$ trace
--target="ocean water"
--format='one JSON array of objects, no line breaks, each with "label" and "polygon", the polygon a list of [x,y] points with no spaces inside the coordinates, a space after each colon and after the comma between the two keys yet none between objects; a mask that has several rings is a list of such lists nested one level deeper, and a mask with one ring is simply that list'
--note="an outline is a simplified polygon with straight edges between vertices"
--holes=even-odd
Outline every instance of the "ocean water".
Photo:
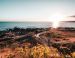
[{"label": "ocean water", "polygon": [[60,25],[58,26],[63,27],[71,27],[75,28],[75,21],[70,21],[66,22],[60,22]]},{"label": "ocean water", "polygon": [[17,27],[22,28],[46,28],[51,26],[51,22],[0,22],[0,30],[5,30],[5,29]]},{"label": "ocean water", "polygon": [[[5,30],[5,29],[17,27],[22,28],[45,28],[53,26],[52,25],[52,23],[50,22],[0,22],[0,30]],[[75,22],[60,22],[59,27],[74,27],[75,29]]]}]

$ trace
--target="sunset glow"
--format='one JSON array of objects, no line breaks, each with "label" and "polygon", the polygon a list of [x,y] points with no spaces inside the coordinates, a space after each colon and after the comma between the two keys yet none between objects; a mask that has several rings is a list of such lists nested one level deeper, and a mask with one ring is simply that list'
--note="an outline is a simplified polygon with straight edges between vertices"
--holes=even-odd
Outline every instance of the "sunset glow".
[{"label": "sunset glow", "polygon": [[57,13],[56,13],[54,14],[51,16],[50,15],[50,20],[52,23],[52,27],[55,28],[59,27],[60,20],[61,22],[64,18],[63,14]]}]

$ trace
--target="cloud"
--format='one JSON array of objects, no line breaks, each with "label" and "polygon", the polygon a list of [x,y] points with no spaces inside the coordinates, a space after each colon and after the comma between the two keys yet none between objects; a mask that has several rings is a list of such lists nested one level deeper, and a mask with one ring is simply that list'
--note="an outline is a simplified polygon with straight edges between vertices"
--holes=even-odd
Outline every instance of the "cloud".
[{"label": "cloud", "polygon": [[73,16],[68,16],[71,17],[75,18],[75,15],[71,15]]}]

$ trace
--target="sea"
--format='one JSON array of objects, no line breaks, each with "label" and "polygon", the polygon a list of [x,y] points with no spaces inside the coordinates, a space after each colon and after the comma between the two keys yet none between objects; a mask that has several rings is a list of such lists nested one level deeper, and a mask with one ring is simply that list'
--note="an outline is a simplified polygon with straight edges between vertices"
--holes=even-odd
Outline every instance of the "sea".
[{"label": "sea", "polygon": [[[52,23],[50,22],[0,22],[0,30],[3,30],[16,27],[21,28],[45,28],[52,27]],[[59,26],[62,27],[74,27],[75,29],[75,22],[60,22]]]}]

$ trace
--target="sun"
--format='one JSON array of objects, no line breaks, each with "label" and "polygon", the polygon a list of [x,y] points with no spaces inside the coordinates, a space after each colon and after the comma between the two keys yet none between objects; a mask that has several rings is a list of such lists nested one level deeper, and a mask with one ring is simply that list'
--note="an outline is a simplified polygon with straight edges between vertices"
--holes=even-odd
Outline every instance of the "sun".
[{"label": "sun", "polygon": [[52,15],[51,14],[50,18],[49,18],[52,23],[52,27],[54,28],[58,28],[59,26],[60,21],[62,21],[64,17],[63,15],[59,13],[56,13]]}]

